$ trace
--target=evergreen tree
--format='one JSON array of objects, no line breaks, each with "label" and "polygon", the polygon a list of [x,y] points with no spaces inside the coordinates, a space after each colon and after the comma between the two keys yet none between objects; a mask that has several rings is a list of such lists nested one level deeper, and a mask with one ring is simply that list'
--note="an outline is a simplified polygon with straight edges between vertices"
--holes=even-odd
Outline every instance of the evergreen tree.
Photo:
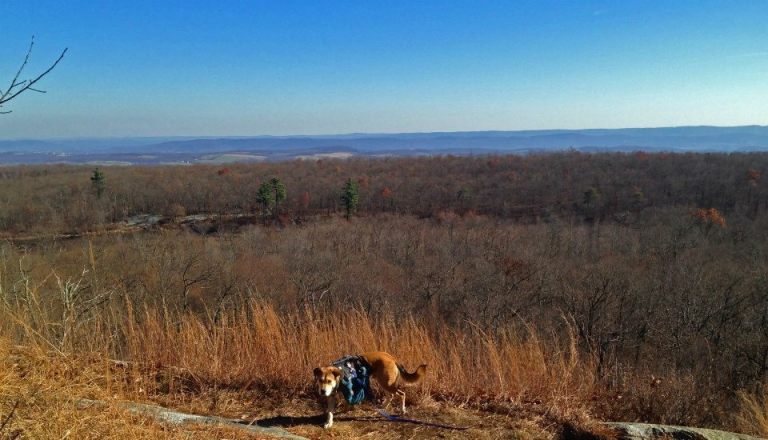
[{"label": "evergreen tree", "polygon": [[97,168],[93,170],[93,173],[90,179],[95,190],[97,195],[97,198],[101,198],[105,187],[105,177],[103,173]]},{"label": "evergreen tree", "polygon": [[276,178],[272,178],[269,182],[270,186],[270,190],[274,197],[274,207],[273,214],[276,219],[278,215],[278,210],[280,203],[286,199],[286,189],[284,185],[280,180]]},{"label": "evergreen tree", "polygon": [[345,184],[343,188],[341,196],[341,200],[346,212],[345,216],[349,220],[354,213],[356,212],[359,200],[358,183],[349,178]]},{"label": "evergreen tree", "polygon": [[257,192],[256,200],[261,206],[264,217],[271,213],[276,219],[278,214],[278,210],[280,203],[286,199],[286,189],[283,183],[278,178],[273,178],[268,181],[261,184]]},{"label": "evergreen tree", "polygon": [[271,190],[270,186],[268,182],[264,182],[259,186],[256,197],[256,201],[258,202],[262,209],[262,214],[265,219],[270,210],[272,203]]}]

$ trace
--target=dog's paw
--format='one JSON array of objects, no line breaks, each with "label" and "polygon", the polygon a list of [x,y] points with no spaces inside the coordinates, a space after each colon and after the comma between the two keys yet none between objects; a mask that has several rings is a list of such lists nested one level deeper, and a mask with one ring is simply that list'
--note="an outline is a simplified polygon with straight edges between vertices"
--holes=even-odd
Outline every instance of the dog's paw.
[{"label": "dog's paw", "polygon": [[326,422],[323,426],[324,429],[328,429],[332,427],[333,423],[333,413],[328,413],[327,416]]}]

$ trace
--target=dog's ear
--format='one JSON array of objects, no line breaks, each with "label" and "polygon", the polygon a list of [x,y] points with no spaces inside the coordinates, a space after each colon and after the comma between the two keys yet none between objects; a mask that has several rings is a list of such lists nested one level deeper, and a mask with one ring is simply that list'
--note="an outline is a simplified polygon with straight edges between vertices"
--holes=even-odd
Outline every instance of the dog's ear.
[{"label": "dog's ear", "polygon": [[316,367],[315,369],[314,367],[313,373],[315,378],[320,378],[323,374],[322,370],[320,367]]},{"label": "dog's ear", "polygon": [[343,373],[341,369],[337,367],[335,367],[332,371],[332,373],[335,377],[337,380],[341,377]]}]

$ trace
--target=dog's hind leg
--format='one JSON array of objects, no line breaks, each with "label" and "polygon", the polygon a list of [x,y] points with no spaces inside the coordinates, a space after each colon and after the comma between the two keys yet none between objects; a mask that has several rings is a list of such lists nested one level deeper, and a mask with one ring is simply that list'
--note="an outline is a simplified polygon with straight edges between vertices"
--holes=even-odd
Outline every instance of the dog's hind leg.
[{"label": "dog's hind leg", "polygon": [[398,389],[396,392],[397,395],[401,397],[401,411],[404,415],[407,412],[405,404],[406,400],[406,394],[404,390]]},{"label": "dog's hind leg", "polygon": [[390,408],[395,397],[395,395],[393,394],[391,394],[387,397],[383,397],[382,400],[385,409],[389,409]]}]

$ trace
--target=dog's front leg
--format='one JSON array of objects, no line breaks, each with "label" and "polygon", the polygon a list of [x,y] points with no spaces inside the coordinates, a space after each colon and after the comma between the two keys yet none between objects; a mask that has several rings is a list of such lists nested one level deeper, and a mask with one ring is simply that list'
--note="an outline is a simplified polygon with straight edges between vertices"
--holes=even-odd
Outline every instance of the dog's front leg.
[{"label": "dog's front leg", "polygon": [[333,412],[336,406],[336,397],[334,393],[326,399],[326,423],[322,426],[326,429],[331,428],[333,424]]}]

